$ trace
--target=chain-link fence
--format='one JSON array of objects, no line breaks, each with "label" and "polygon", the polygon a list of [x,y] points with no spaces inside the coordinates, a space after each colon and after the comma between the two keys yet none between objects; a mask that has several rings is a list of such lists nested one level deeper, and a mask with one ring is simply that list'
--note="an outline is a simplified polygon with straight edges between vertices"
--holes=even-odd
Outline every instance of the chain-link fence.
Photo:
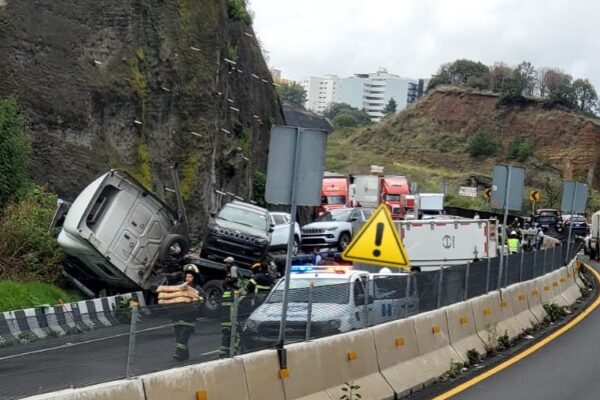
[{"label": "chain-link fence", "polygon": [[[279,282],[272,291],[246,294],[236,293],[226,302],[219,304],[220,316],[212,317],[205,316],[198,305],[154,305],[137,308],[118,307],[94,313],[68,312],[51,316],[22,316],[0,321],[0,399],[12,399],[72,387],[77,387],[154,372],[187,364],[196,364],[216,359],[275,347],[279,341],[283,293],[283,282]],[[547,249],[508,255],[503,258],[504,264],[501,269],[499,258],[486,259],[464,265],[451,266],[410,274],[371,274],[343,272],[343,267],[331,266],[329,271],[306,268],[291,277],[285,336],[285,343],[304,341],[362,328],[406,317],[469,299],[514,283],[531,279],[560,268],[579,251],[579,246],[572,246],[569,255],[565,245]]]}]

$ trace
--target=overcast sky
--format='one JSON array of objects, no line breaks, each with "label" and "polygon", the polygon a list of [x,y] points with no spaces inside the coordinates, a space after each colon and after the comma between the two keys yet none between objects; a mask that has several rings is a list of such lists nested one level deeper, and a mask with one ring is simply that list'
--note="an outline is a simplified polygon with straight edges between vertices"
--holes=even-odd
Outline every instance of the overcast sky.
[{"label": "overcast sky", "polygon": [[250,6],[255,14],[254,28],[268,53],[271,66],[282,70],[283,77],[295,79],[308,75],[334,74],[346,77],[359,72],[374,72],[381,66],[398,75],[416,78],[428,77],[437,70],[440,64],[460,58],[476,60],[489,65],[500,60],[513,65],[525,60],[532,62],[536,67],[545,66],[557,67],[577,78],[588,78],[600,92],[600,2],[579,0],[317,0],[250,0]]}]

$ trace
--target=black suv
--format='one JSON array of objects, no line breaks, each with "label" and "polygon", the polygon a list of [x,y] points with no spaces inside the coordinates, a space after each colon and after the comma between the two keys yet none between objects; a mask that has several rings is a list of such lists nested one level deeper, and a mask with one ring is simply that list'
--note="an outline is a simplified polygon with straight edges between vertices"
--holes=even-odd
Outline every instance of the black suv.
[{"label": "black suv", "polygon": [[538,209],[534,217],[534,222],[540,226],[546,231],[551,228],[555,229],[558,232],[562,232],[563,228],[561,214],[559,210],[553,209]]},{"label": "black suv", "polygon": [[200,256],[203,258],[221,261],[230,256],[234,258],[237,265],[249,267],[255,262],[263,259],[269,247],[272,228],[269,222],[269,215],[266,209],[238,201],[234,201],[225,205],[217,215],[213,215],[209,224],[209,231],[204,240]]}]

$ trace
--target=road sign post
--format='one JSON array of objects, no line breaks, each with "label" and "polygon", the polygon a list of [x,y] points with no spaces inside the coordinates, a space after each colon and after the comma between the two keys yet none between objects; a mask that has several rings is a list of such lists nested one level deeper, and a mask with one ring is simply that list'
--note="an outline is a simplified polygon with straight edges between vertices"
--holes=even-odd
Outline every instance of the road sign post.
[{"label": "road sign post", "polygon": [[563,194],[561,207],[561,211],[570,211],[570,219],[567,246],[567,254],[564,261],[565,265],[567,265],[569,260],[571,244],[572,230],[574,219],[574,213],[584,213],[587,200],[587,191],[588,189],[587,184],[578,182],[565,182],[563,190]]},{"label": "road sign post", "polygon": [[288,302],[289,302],[290,270],[297,210],[298,205],[315,206],[320,204],[320,193],[323,174],[327,133],[321,130],[281,126],[276,126],[271,129],[265,196],[267,203],[290,205],[291,220],[287,248],[285,278],[278,345],[277,346],[281,369],[287,368],[286,354],[284,349]]}]

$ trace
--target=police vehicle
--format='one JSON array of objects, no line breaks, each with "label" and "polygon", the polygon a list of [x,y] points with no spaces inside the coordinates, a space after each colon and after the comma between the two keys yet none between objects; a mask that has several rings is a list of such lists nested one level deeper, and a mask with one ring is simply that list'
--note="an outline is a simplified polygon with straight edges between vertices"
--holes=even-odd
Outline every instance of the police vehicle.
[{"label": "police vehicle", "polygon": [[[411,290],[408,273],[384,273],[372,274],[365,271],[353,270],[351,266],[320,266],[305,265],[291,267],[290,287],[286,331],[286,341],[291,342],[307,339],[308,312],[311,308],[310,329],[310,338],[324,337],[361,328],[404,317],[415,310],[417,306],[416,284]],[[280,279],[263,304],[254,311],[245,322],[242,331],[242,341],[244,349],[254,349],[263,348],[276,343],[278,339],[282,308],[284,280]]]}]

